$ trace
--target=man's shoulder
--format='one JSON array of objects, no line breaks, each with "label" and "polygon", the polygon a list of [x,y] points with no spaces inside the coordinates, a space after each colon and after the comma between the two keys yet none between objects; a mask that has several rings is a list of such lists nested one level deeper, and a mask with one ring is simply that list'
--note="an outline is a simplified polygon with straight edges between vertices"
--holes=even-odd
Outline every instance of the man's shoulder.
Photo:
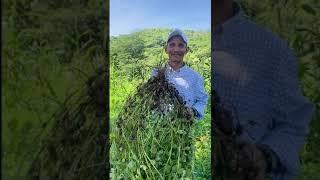
[{"label": "man's shoulder", "polygon": [[[238,36],[247,37],[240,40],[242,44],[246,44],[248,48],[254,48],[253,52],[254,51],[259,52],[259,53],[263,52],[269,59],[268,63],[270,64],[273,62],[277,65],[281,64],[296,63],[296,55],[293,49],[291,48],[286,40],[270,30],[270,29],[256,23],[248,18],[245,18],[242,24],[241,31]],[[245,42],[247,43],[242,43]]]},{"label": "man's shoulder", "polygon": [[201,75],[196,71],[190,67],[188,66],[185,67],[186,71],[185,69],[186,73],[187,73],[193,77],[200,80],[203,79]]},{"label": "man's shoulder", "polygon": [[260,45],[265,47],[269,49],[273,49],[277,51],[288,50],[290,49],[288,45],[287,41],[286,41],[278,35],[266,27],[263,26],[258,24],[252,20],[246,17],[245,16],[239,25],[239,26],[241,30],[239,32],[239,36],[246,39],[251,41],[258,46]]}]

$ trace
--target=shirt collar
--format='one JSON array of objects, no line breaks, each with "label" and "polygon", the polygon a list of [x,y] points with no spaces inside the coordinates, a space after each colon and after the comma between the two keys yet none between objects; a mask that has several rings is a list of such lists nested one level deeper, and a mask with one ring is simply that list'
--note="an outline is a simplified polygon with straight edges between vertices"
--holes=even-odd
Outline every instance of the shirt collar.
[{"label": "shirt collar", "polygon": [[186,65],[187,64],[183,63],[182,67],[178,68],[180,69],[175,70],[170,66],[168,62],[166,63],[166,67],[169,71],[170,72],[180,72],[184,70],[185,68],[186,70]]}]

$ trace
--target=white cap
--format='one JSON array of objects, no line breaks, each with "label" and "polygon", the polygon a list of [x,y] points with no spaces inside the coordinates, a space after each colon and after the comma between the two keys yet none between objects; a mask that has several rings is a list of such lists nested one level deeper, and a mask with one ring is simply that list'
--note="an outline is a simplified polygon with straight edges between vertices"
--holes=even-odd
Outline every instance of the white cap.
[{"label": "white cap", "polygon": [[185,43],[187,44],[188,42],[188,40],[184,33],[179,29],[174,29],[176,30],[172,31],[168,37],[167,42],[168,44],[168,42],[172,37],[176,36],[180,36]]}]

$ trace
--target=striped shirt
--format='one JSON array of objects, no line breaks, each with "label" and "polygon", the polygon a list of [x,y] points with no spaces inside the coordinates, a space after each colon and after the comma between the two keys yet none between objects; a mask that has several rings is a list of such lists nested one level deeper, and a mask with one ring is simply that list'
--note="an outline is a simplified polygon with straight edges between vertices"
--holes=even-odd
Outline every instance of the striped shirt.
[{"label": "striped shirt", "polygon": [[213,87],[217,92],[225,103],[230,103],[236,110],[237,119],[242,127],[243,131],[239,139],[241,141],[254,143],[268,147],[273,151],[278,159],[279,163],[273,162],[271,175],[273,180],[290,180],[299,173],[299,151],[305,143],[306,136],[308,132],[308,125],[312,115],[313,109],[313,105],[303,97],[299,85],[297,73],[297,61],[292,50],[288,47],[286,43],[272,33],[247,19],[244,14],[239,5],[235,3],[235,15],[222,24],[220,24],[212,34],[213,80]]}]

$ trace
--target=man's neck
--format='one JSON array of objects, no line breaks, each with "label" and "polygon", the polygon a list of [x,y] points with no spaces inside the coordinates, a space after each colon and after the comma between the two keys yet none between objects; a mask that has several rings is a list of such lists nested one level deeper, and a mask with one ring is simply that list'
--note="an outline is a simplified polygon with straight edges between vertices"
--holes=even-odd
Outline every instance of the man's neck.
[{"label": "man's neck", "polygon": [[183,68],[184,63],[182,62],[177,62],[168,60],[170,61],[168,63],[171,68],[176,71],[177,70],[181,68],[182,66]]},{"label": "man's neck", "polygon": [[233,1],[231,0],[217,0],[216,3],[213,4],[213,22],[214,20],[213,26],[213,30],[214,32],[219,24],[223,24],[225,22],[230,18],[232,17],[234,12],[233,11]]}]

